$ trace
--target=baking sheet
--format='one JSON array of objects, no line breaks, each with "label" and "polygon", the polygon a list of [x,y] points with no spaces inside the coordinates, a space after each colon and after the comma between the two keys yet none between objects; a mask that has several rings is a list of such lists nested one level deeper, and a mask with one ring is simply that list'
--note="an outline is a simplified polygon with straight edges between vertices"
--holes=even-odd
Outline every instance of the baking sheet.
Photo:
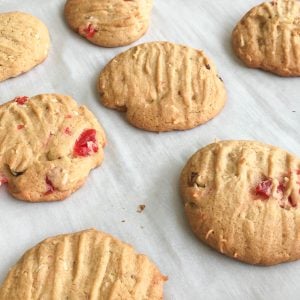
[{"label": "baking sheet", "polygon": [[[31,13],[44,21],[50,30],[52,45],[48,59],[41,65],[25,75],[0,83],[0,103],[4,103],[18,95],[33,95],[53,92],[71,95],[80,103],[87,105],[95,114],[105,128],[108,138],[103,165],[91,173],[84,187],[63,202],[43,204],[30,204],[15,200],[7,193],[5,188],[0,187],[0,282],[4,278],[10,266],[14,264],[24,251],[48,236],[95,227],[111,234],[133,245],[138,250],[148,255],[169,278],[165,288],[165,299],[295,299],[300,299],[300,261],[267,268],[251,266],[234,261],[206,247],[193,236],[185,218],[178,190],[179,174],[188,158],[198,149],[216,139],[255,139],[282,147],[300,156],[299,132],[300,128],[300,78],[285,79],[261,71],[246,69],[233,55],[230,44],[230,35],[235,24],[247,10],[259,3],[254,0],[241,1],[223,0],[155,0],[151,27],[147,35],[134,44],[156,40],[166,40],[184,44],[204,50],[215,62],[229,92],[229,100],[223,112],[216,118],[205,125],[189,131],[157,134],[141,131],[129,125],[122,114],[105,108],[99,104],[95,86],[99,72],[111,58],[130,47],[106,49],[91,45],[71,31],[63,20],[64,0],[0,0],[0,12],[18,10]],[[136,213],[139,204],[147,205],[143,213]]]}]

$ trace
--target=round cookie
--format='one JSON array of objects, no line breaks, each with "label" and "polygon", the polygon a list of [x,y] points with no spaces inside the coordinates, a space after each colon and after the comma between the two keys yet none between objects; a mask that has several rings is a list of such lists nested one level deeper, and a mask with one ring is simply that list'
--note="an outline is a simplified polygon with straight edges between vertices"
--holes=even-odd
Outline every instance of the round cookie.
[{"label": "round cookie", "polygon": [[253,141],[222,141],[207,146],[192,156],[183,170],[181,176],[180,185],[186,214],[193,231],[198,238],[216,250],[226,255],[250,264],[271,265],[300,259],[300,160],[284,150],[268,145]]},{"label": "round cookie", "polygon": [[91,169],[100,165],[103,159],[103,148],[105,144],[105,133],[94,116],[86,107],[78,105],[71,97],[54,94],[45,94],[29,98],[25,96],[20,97],[0,106],[0,183],[7,183],[9,192],[16,198],[30,202],[62,200],[78,189],[85,181]]},{"label": "round cookie", "polygon": [[150,131],[159,131],[184,130],[192,128],[204,123],[216,116],[222,110],[227,97],[225,88],[222,79],[218,74],[212,61],[201,51],[184,46],[165,42],[153,42],[136,46],[117,56],[104,68],[100,75],[98,87],[102,103],[107,107],[126,112],[127,119],[130,123],[139,128]]},{"label": "round cookie", "polygon": [[28,71],[45,60],[47,56],[50,45],[50,39],[48,30],[44,24],[37,18],[28,14],[21,12],[0,13],[0,82],[12,77],[15,77],[23,73]]},{"label": "round cookie", "polygon": [[152,7],[152,0],[129,0],[131,1],[117,0],[110,1],[104,0],[67,0],[64,13],[68,24],[71,28],[89,41],[97,45],[105,47],[116,47],[131,44],[145,34],[149,26],[150,18]]},{"label": "round cookie", "polygon": [[33,300],[42,299],[99,299],[156,300],[163,299],[163,285],[167,278],[161,274],[158,268],[144,255],[139,254],[129,245],[124,243],[105,233],[92,229],[76,233],[56,236],[45,240],[26,252],[20,260],[10,271],[0,289],[0,299],[7,300],[29,299]]},{"label": "round cookie", "polygon": [[237,56],[249,67],[254,68],[259,68],[283,76],[300,76],[300,2],[297,0],[277,0],[279,1],[265,2],[255,7],[248,12],[237,25],[234,30],[232,36],[232,40],[233,48]]}]

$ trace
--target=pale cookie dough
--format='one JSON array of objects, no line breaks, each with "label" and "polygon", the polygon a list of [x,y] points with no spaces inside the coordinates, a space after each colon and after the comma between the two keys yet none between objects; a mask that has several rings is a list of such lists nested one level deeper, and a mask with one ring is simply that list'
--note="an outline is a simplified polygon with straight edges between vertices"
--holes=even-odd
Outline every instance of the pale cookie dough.
[{"label": "pale cookie dough", "polygon": [[234,29],[232,37],[233,48],[236,54],[248,67],[255,68],[259,68],[283,76],[300,76],[300,2],[297,0],[277,0],[279,1],[266,2],[259,5],[250,10],[242,19]]},{"label": "pale cookie dough", "polygon": [[103,159],[103,148],[105,144],[105,133],[94,116],[86,107],[78,105],[71,97],[54,94],[45,94],[29,98],[25,96],[17,97],[13,100],[0,106],[0,183],[7,183],[9,192],[16,198],[30,202],[62,200],[78,189],[85,181],[91,169],[100,165]]},{"label": "pale cookie dough", "polygon": [[44,24],[37,18],[28,14],[21,12],[0,13],[0,82],[12,77],[15,77],[23,73],[28,71],[45,60],[47,56],[50,45],[50,39],[48,30]]},{"label": "pale cookie dough", "polygon": [[223,82],[211,60],[201,51],[191,48],[167,42],[154,42],[140,45],[130,49],[111,60],[101,73],[98,84],[98,88],[102,103],[107,107],[126,112],[127,120],[135,126],[142,129],[152,131],[158,131],[185,130],[195,127],[208,121],[217,115],[223,109],[227,96]]},{"label": "pale cookie dough", "polygon": [[130,44],[137,40],[146,33],[149,26],[150,18],[152,7],[152,0],[114,0],[110,1],[104,0],[68,0],[66,3],[64,12],[66,20],[71,28],[89,41],[97,45],[105,47],[116,47]]},{"label": "pale cookie dough", "polygon": [[193,155],[183,170],[180,183],[186,214],[193,231],[200,240],[226,255],[250,264],[272,265],[300,259],[300,159],[281,149],[254,141],[222,141],[206,146]]},{"label": "pale cookie dough", "polygon": [[161,274],[159,270],[145,255],[139,254],[129,245],[122,242],[109,235],[93,229],[76,233],[56,236],[45,240],[26,252],[20,260],[10,271],[0,289],[0,300],[36,300],[40,299],[49,300],[75,299],[80,300],[92,299],[103,300],[126,300],[163,300],[163,285],[167,278]]}]

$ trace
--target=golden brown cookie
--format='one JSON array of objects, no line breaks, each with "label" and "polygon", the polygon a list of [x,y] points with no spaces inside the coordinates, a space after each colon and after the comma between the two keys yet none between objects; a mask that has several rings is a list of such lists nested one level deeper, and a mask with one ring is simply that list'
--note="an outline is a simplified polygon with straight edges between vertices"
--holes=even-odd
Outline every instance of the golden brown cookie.
[{"label": "golden brown cookie", "polygon": [[114,0],[110,1],[104,0],[67,0],[65,7],[65,17],[70,27],[84,37],[89,41],[97,45],[107,47],[116,47],[130,44],[138,39],[145,34],[149,26],[151,10],[152,10],[152,0]]},{"label": "golden brown cookie", "polygon": [[264,70],[269,71],[282,76],[300,76],[300,2],[297,0],[277,0],[279,1],[266,2],[259,5],[250,10],[242,19],[234,29],[232,37],[233,48],[236,54],[248,67],[255,68],[260,68]]},{"label": "golden brown cookie", "polygon": [[194,232],[198,238],[221,253],[239,260],[252,264],[271,265],[300,259],[300,159],[281,149],[254,141],[222,141],[207,146],[194,154],[185,167],[181,176],[181,190],[184,202],[186,215]]},{"label": "golden brown cookie", "polygon": [[0,300],[15,300],[26,299],[35,300],[39,299],[48,300],[74,299],[81,300],[88,299],[103,300],[110,299],[115,300],[119,299],[134,300],[159,300],[163,298],[163,285],[168,277],[162,275],[157,267],[144,255],[138,254],[131,246],[120,241],[109,235],[93,229],[76,233],[56,236],[45,240],[26,252],[20,260],[10,271],[0,289]]},{"label": "golden brown cookie", "polygon": [[103,148],[105,144],[105,133],[94,116],[86,107],[78,105],[71,97],[54,94],[45,94],[29,98],[25,96],[20,97],[0,106],[0,183],[7,183],[9,192],[16,198],[30,202],[62,200],[78,189],[85,181],[91,169],[100,165],[103,159]]},{"label": "golden brown cookie", "polygon": [[212,61],[201,51],[187,47],[167,42],[154,42],[140,45],[130,49],[114,58],[101,72],[98,87],[102,103],[107,107],[126,112],[127,119],[130,123],[139,128],[151,131],[165,131],[190,129],[208,121],[217,115],[223,107],[227,97],[224,85]]},{"label": "golden brown cookie", "polygon": [[37,18],[28,14],[21,12],[0,13],[0,82],[12,77],[15,77],[23,73],[28,71],[45,60],[48,54],[50,43],[50,39],[48,30],[44,24]]}]

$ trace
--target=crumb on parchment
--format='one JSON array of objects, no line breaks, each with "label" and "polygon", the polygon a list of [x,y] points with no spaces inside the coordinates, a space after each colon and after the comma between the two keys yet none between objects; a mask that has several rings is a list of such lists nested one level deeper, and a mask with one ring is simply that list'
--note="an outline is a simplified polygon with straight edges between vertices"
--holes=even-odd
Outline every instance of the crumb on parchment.
[{"label": "crumb on parchment", "polygon": [[142,204],[138,206],[137,211],[138,213],[142,213],[146,207],[146,205]]}]

